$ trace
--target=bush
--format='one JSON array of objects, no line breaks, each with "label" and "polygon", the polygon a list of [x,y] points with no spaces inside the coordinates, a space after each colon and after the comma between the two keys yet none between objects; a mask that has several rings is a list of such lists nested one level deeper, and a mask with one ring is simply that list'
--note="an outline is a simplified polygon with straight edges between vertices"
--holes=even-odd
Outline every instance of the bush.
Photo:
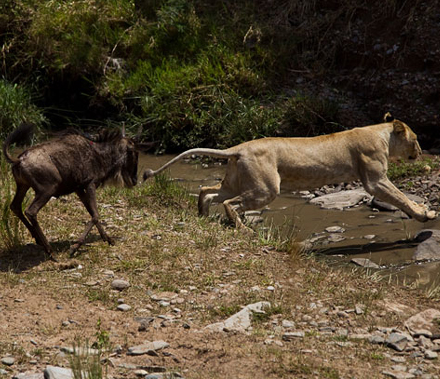
[{"label": "bush", "polygon": [[45,118],[42,111],[36,106],[32,102],[30,93],[25,87],[15,84],[10,83],[4,80],[0,80],[0,137],[3,138],[8,134],[16,127],[23,122],[29,122],[35,124],[38,130],[42,126],[45,121]]}]

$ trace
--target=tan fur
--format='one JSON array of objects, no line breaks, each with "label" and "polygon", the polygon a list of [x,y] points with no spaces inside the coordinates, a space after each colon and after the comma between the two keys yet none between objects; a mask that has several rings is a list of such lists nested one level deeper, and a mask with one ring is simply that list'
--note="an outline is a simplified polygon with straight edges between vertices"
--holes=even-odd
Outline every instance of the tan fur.
[{"label": "tan fur", "polygon": [[212,202],[223,203],[228,217],[239,227],[244,227],[238,215],[245,211],[262,208],[274,200],[282,187],[294,190],[311,189],[324,185],[351,181],[360,179],[368,193],[399,208],[418,221],[423,222],[436,217],[435,211],[429,211],[423,206],[411,201],[388,180],[387,175],[389,157],[408,159],[416,159],[422,154],[416,136],[408,126],[399,120],[354,129],[333,134],[309,138],[266,138],[250,141],[224,150],[208,149],[191,149],[173,159],[156,171],[148,170],[144,173],[144,179],[153,176],[184,157],[195,154],[229,158],[225,177],[221,183],[215,186],[201,188],[198,205],[200,215],[205,216],[209,215],[209,207]]}]

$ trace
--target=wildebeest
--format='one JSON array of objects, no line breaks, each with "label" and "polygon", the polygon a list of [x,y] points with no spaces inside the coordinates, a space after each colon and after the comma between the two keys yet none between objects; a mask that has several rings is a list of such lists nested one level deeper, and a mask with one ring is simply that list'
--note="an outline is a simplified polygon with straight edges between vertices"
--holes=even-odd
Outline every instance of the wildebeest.
[{"label": "wildebeest", "polygon": [[[8,163],[12,164],[12,171],[17,187],[16,193],[10,207],[14,214],[22,221],[38,244],[42,246],[51,259],[55,260],[52,249],[37,220],[37,215],[41,208],[53,197],[57,197],[75,192],[92,217],[84,232],[70,250],[71,257],[85,241],[86,237],[95,224],[102,239],[110,244],[114,244],[112,238],[108,236],[99,220],[96,198],[96,189],[101,185],[108,183],[117,183],[127,187],[133,187],[137,184],[138,153],[134,139],[126,138],[121,130],[102,130],[95,138],[87,137],[83,133],[73,130],[64,133],[53,139],[27,149],[16,158],[11,157],[8,151],[10,145],[14,143],[18,144],[22,141],[27,140],[32,133],[33,126],[29,124],[22,124],[7,137],[3,145],[3,153]],[[33,188],[35,196],[23,215],[22,203],[29,188]]]}]

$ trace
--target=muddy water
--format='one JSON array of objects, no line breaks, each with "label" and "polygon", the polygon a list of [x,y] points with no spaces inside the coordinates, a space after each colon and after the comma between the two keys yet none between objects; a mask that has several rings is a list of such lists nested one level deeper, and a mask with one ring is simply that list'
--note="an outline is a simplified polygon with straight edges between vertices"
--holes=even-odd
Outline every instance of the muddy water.
[{"label": "muddy water", "polygon": [[[398,213],[388,212],[375,212],[369,207],[365,205],[341,211],[320,209],[318,206],[310,204],[299,195],[283,191],[278,198],[262,211],[261,215],[264,221],[259,227],[268,228],[272,225],[289,228],[294,227],[296,239],[301,240],[313,238],[318,239],[318,253],[326,256],[330,264],[348,264],[353,257],[366,258],[380,265],[384,274],[391,274],[400,282],[412,283],[429,288],[440,283],[440,263],[414,264],[411,259],[416,246],[405,241],[422,229],[429,228],[440,228],[440,220],[435,220],[423,224],[411,219],[402,219]],[[217,164],[204,164],[180,161],[170,167],[169,174],[172,178],[178,180],[193,193],[198,193],[199,187],[203,185],[213,185],[223,178],[225,170],[225,165]],[[169,155],[162,156],[144,155],[140,161],[141,172],[147,168],[157,169],[173,157]],[[331,226],[339,226],[344,228],[344,232],[331,235],[324,230]],[[211,212],[223,212],[222,206],[212,207]],[[343,236],[344,240],[336,242],[328,242],[329,237],[337,239]]]}]

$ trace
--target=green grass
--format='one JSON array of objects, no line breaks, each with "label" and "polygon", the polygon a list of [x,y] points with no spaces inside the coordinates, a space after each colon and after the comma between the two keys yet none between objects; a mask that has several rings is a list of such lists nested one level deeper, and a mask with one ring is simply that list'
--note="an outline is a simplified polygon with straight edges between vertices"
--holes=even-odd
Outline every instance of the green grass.
[{"label": "green grass", "polygon": [[429,174],[432,171],[436,171],[439,169],[440,165],[438,158],[423,157],[425,158],[413,162],[409,162],[401,161],[396,163],[392,162],[389,163],[388,176],[391,180],[398,180],[416,176]]},{"label": "green grass", "polygon": [[0,245],[7,250],[13,249],[22,244],[23,240],[23,226],[18,218],[14,215],[10,209],[11,202],[15,193],[15,182],[10,172],[10,168],[2,154],[0,160],[0,197],[2,200],[1,204],[0,233]]},{"label": "green grass", "polygon": [[4,138],[16,127],[24,122],[32,123],[37,127],[37,131],[46,121],[43,111],[33,104],[31,95],[29,89],[25,86],[10,82],[0,78],[0,138]]}]

